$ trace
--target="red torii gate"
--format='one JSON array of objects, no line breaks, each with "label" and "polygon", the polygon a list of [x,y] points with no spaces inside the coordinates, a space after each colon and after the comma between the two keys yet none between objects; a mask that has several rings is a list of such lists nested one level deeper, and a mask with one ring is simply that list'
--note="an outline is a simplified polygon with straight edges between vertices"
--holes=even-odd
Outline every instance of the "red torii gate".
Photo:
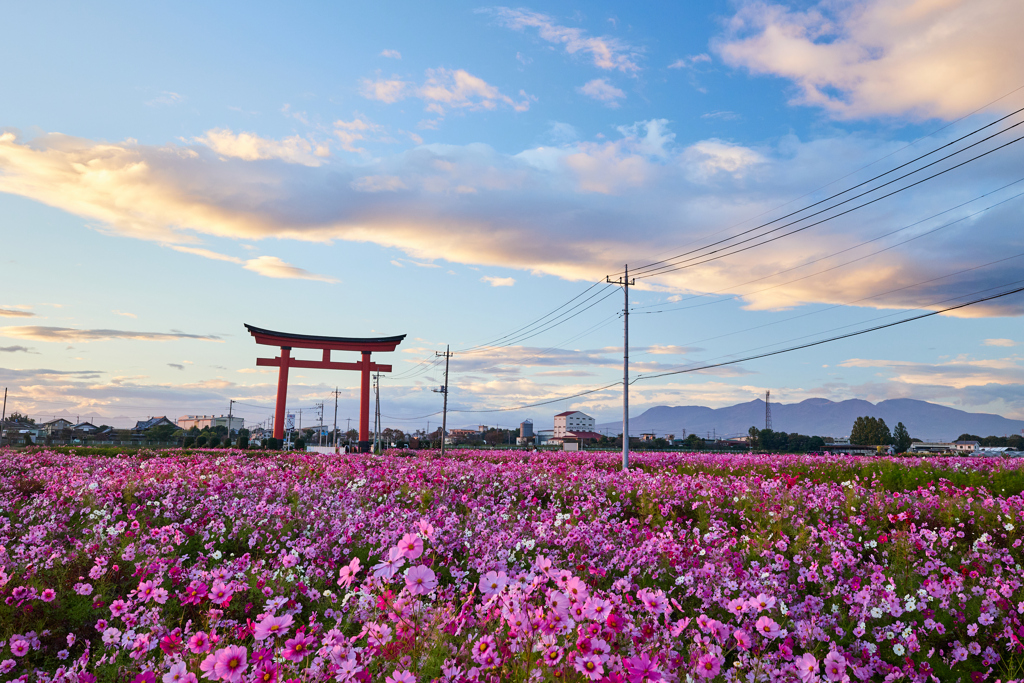
[{"label": "red torii gate", "polygon": [[[392,372],[392,366],[370,362],[370,352],[392,352],[404,339],[406,335],[375,338],[356,338],[303,335],[271,331],[244,324],[254,338],[257,344],[281,347],[281,355],[276,358],[257,358],[257,366],[279,367],[279,373],[274,425],[274,439],[283,439],[284,435],[288,374],[289,367],[304,368],[361,371],[361,381],[359,429],[359,447],[362,452],[368,452],[370,446],[369,433],[370,375],[371,371]],[[322,350],[322,360],[314,361],[291,358],[290,351],[294,348],[306,348]],[[362,352],[361,362],[331,362],[332,350]]]}]

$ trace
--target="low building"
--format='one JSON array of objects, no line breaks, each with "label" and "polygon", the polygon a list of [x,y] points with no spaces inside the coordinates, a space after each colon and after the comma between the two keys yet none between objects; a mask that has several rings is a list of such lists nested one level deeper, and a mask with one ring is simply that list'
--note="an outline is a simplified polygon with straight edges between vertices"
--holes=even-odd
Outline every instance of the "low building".
[{"label": "low building", "polygon": [[640,436],[640,442],[653,442],[657,437],[655,433],[642,433]]},{"label": "low building", "polygon": [[952,442],[953,450],[958,453],[964,453],[969,454],[975,452],[981,448],[980,442],[972,440],[965,440],[963,441],[956,441]]},{"label": "low building", "polygon": [[559,439],[565,438],[566,432],[573,431],[594,431],[595,427],[595,422],[594,418],[579,411],[569,411],[558,414],[554,418],[554,438]]},{"label": "low building", "polygon": [[[537,430],[535,436],[535,443],[538,445],[543,445],[551,443],[554,438],[554,430]],[[560,439],[558,443],[562,443]]]},{"label": "low building", "polygon": [[70,429],[73,425],[72,421],[62,418],[56,418],[40,425],[46,432],[49,437],[66,429]]},{"label": "low building", "polygon": [[205,428],[214,428],[218,426],[229,427],[232,432],[237,432],[244,427],[244,418],[234,416],[218,415],[186,415],[178,418],[177,423],[178,427],[186,431],[190,430],[194,427],[201,430]]},{"label": "low building", "polygon": [[132,431],[138,433],[142,433],[161,425],[169,425],[173,427],[177,426],[174,422],[170,421],[166,416],[162,416],[158,417],[154,417],[143,421],[138,421]]},{"label": "low building", "polygon": [[943,454],[956,451],[952,442],[914,442],[911,446],[908,452],[913,453],[920,453]]}]

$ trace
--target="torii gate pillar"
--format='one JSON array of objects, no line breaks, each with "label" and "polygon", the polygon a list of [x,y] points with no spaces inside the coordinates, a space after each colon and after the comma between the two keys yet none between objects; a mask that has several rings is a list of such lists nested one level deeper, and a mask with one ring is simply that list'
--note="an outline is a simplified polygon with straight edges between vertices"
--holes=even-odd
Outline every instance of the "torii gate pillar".
[{"label": "torii gate pillar", "polygon": [[[393,366],[374,363],[369,359],[373,351],[394,351],[406,335],[381,338],[354,338],[301,335],[270,331],[246,324],[245,326],[259,344],[280,347],[281,355],[273,359],[257,358],[257,366],[278,367],[279,373],[274,425],[274,439],[284,439],[284,434],[287,393],[288,372],[290,367],[357,371],[361,373],[360,392],[359,447],[362,452],[368,452],[370,447],[369,428],[370,372],[390,372]],[[306,348],[322,350],[322,359],[316,361],[293,359],[291,355],[292,348]],[[332,362],[330,355],[332,350],[357,351],[361,353],[361,362]]]}]

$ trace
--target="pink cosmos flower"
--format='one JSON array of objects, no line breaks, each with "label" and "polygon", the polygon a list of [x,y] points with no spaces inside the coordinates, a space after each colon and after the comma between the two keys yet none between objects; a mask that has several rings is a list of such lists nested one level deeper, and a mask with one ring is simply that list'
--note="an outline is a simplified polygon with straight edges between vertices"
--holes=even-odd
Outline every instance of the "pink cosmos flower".
[{"label": "pink cosmos flower", "polygon": [[747,609],[748,605],[747,601],[738,598],[730,601],[727,605],[727,609],[734,615],[740,615]]},{"label": "pink cosmos flower", "polygon": [[155,582],[151,581],[141,581],[137,589],[137,597],[144,602],[150,600],[157,586]]},{"label": "pink cosmos flower", "polygon": [[554,666],[561,661],[563,652],[562,649],[556,646],[551,646],[545,651],[544,658],[545,662],[550,666]]},{"label": "pink cosmos flower", "polygon": [[28,642],[21,638],[17,639],[12,639],[9,646],[11,651],[15,656],[20,657],[25,656],[29,651],[30,647]]},{"label": "pink cosmos flower", "polygon": [[698,660],[696,669],[696,673],[703,678],[713,678],[719,674],[723,660],[719,657],[710,653],[704,653]]},{"label": "pink cosmos flower", "polygon": [[405,534],[399,542],[397,546],[404,557],[410,560],[418,559],[422,555],[424,546],[422,539],[413,534]]},{"label": "pink cosmos flower", "polygon": [[337,582],[338,586],[349,587],[360,570],[360,562],[359,558],[354,558],[347,566],[343,567],[339,570],[339,578]]},{"label": "pink cosmos flower", "polygon": [[781,629],[779,624],[767,616],[762,616],[757,621],[755,625],[756,631],[763,636],[770,638],[778,638],[781,634]]},{"label": "pink cosmos flower", "polygon": [[477,662],[482,663],[484,657],[494,651],[496,647],[494,638],[488,635],[481,638],[473,645],[473,657]]},{"label": "pink cosmos flower", "polygon": [[139,674],[133,679],[133,683],[155,683],[155,673],[151,671],[146,671]]},{"label": "pink cosmos flower", "polygon": [[128,607],[126,603],[122,600],[116,600],[111,603],[110,608],[111,613],[114,618],[120,617],[128,611]]},{"label": "pink cosmos flower", "polygon": [[238,683],[242,678],[247,668],[247,649],[244,647],[231,645],[219,650],[215,654],[213,672],[216,677],[229,683]]},{"label": "pink cosmos flower", "polygon": [[190,638],[188,642],[188,648],[192,653],[197,654],[207,652],[211,649],[212,645],[206,633],[202,631],[199,631]]},{"label": "pink cosmos flower", "polygon": [[222,581],[216,581],[210,589],[209,596],[211,600],[214,604],[221,605],[225,604],[231,597],[232,593],[231,589]]},{"label": "pink cosmos flower", "polygon": [[163,683],[181,683],[185,680],[186,676],[191,675],[194,680],[196,675],[188,673],[186,664],[183,662],[177,662],[171,666],[167,673],[162,676]]},{"label": "pink cosmos flower", "polygon": [[56,592],[52,588],[48,588],[43,590],[39,598],[45,602],[52,602],[56,596]]},{"label": "pink cosmos flower", "polygon": [[584,608],[584,616],[589,619],[595,621],[601,621],[605,619],[609,613],[611,606],[609,602],[592,596],[587,598]]},{"label": "pink cosmos flower", "polygon": [[760,612],[773,608],[776,603],[776,598],[768,596],[764,594],[759,594],[758,596],[750,600],[748,604],[754,609]]},{"label": "pink cosmos flower", "polygon": [[296,566],[298,563],[298,556],[291,554],[285,554],[281,559],[282,566],[286,568],[290,568]]},{"label": "pink cosmos flower", "polygon": [[416,683],[416,678],[410,671],[406,670],[404,671],[396,671],[385,678],[385,683]]},{"label": "pink cosmos flower", "polygon": [[424,595],[431,592],[437,585],[437,581],[434,573],[430,568],[423,565],[419,565],[406,571],[406,586],[410,594],[415,595]]},{"label": "pink cosmos flower", "polygon": [[395,573],[405,564],[405,558],[399,548],[391,548],[389,551],[389,556],[373,567],[374,576],[388,580],[394,577]]},{"label": "pink cosmos flower", "polygon": [[14,669],[16,665],[16,661],[12,659],[7,659],[0,662],[0,674],[5,674]]},{"label": "pink cosmos flower", "polygon": [[604,673],[603,661],[597,654],[584,657],[577,655],[574,667],[577,671],[584,675],[591,680],[598,680],[602,678]]},{"label": "pink cosmos flower", "polygon": [[254,671],[255,683],[275,683],[278,679],[278,668],[276,664],[267,662]]},{"label": "pink cosmos flower", "polygon": [[844,657],[834,651],[830,651],[824,660],[825,674],[830,681],[840,681],[844,676],[847,663]]},{"label": "pink cosmos flower", "polygon": [[285,634],[293,622],[293,616],[287,615],[275,616],[271,615],[266,617],[256,625],[253,634],[255,640],[259,642],[271,637]]},{"label": "pink cosmos flower", "polygon": [[482,594],[486,597],[500,593],[504,589],[507,584],[507,575],[503,572],[489,571],[479,580],[479,588]]},{"label": "pink cosmos flower", "polygon": [[630,683],[639,683],[659,681],[662,680],[661,672],[657,669],[656,662],[652,660],[647,653],[643,653],[639,656],[635,656],[625,660],[627,677]]},{"label": "pink cosmos flower", "polygon": [[312,649],[316,642],[315,638],[306,636],[301,630],[294,637],[285,641],[285,649],[282,655],[290,661],[299,662],[311,653]]},{"label": "pink cosmos flower", "polygon": [[805,654],[795,660],[794,665],[802,683],[811,683],[818,678],[819,663],[811,653],[803,653]]},{"label": "pink cosmos flower", "polygon": [[587,596],[589,590],[585,582],[579,578],[574,576],[567,581],[565,591],[572,601],[573,600],[583,602]]},{"label": "pink cosmos flower", "polygon": [[745,631],[741,629],[737,629],[733,634],[737,642],[737,646],[742,650],[748,650],[752,644],[751,636]]}]

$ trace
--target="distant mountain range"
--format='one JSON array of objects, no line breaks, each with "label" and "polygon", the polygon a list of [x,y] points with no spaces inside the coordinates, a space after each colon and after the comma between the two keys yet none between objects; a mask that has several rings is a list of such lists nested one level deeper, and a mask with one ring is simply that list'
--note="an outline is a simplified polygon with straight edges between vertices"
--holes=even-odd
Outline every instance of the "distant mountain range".
[{"label": "distant mountain range", "polygon": [[[772,423],[774,431],[838,437],[848,436],[856,417],[869,416],[884,419],[890,430],[899,422],[903,422],[912,437],[927,440],[949,441],[964,433],[982,436],[1016,434],[1024,430],[1024,421],[1008,419],[998,415],[967,412],[915,399],[892,399],[874,403],[857,399],[835,402],[821,398],[811,398],[795,404],[771,403]],[[687,434],[730,436],[745,435],[751,426],[765,427],[765,402],[758,399],[749,402],[716,409],[700,406],[661,406],[650,408],[640,415],[630,417],[630,434],[635,435],[652,432],[660,436],[672,434],[679,438]],[[621,421],[597,424],[597,431],[613,434],[621,434]]]}]

